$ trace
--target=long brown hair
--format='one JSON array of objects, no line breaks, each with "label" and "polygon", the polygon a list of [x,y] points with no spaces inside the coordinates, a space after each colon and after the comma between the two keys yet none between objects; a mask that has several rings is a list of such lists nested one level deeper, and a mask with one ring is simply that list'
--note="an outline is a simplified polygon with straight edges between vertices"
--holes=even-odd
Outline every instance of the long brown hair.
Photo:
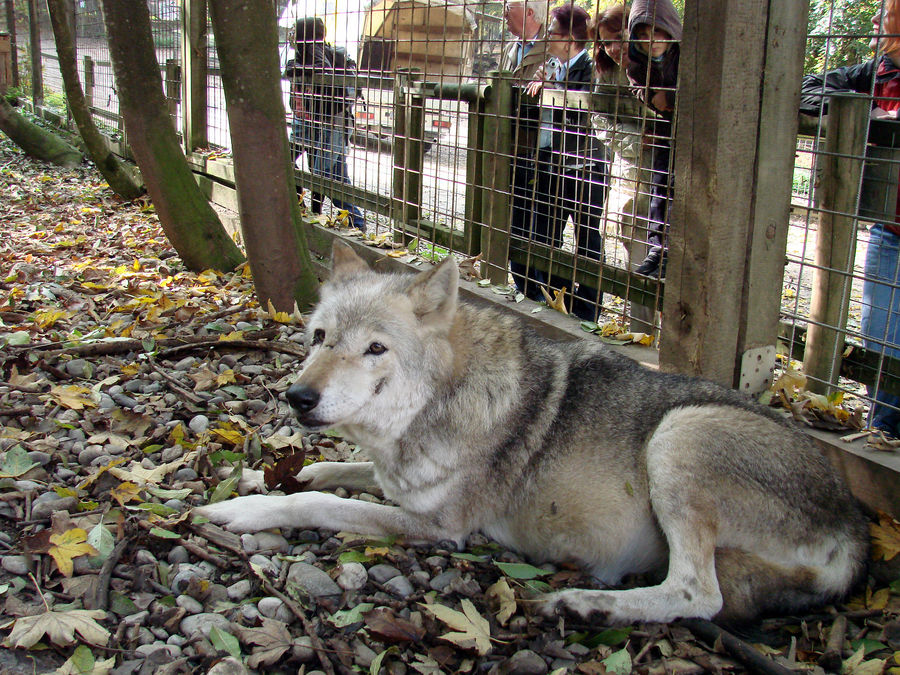
[{"label": "long brown hair", "polygon": [[627,25],[629,7],[624,4],[615,4],[607,7],[597,14],[591,24],[590,29],[591,37],[594,41],[594,49],[593,58],[596,70],[603,75],[613,71],[620,66],[605,52],[599,33],[600,27],[609,34],[618,35],[624,40],[624,32]]},{"label": "long brown hair", "polygon": [[880,48],[883,53],[893,56],[900,54],[900,0],[885,0],[884,5],[881,24],[881,32],[886,35],[883,37],[879,37],[878,43]]}]

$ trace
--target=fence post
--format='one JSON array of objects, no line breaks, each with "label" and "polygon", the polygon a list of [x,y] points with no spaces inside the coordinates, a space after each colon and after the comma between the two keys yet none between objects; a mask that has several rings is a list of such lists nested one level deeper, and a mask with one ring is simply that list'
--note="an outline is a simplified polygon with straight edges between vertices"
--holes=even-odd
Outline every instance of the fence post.
[{"label": "fence post", "polygon": [[85,102],[89,110],[94,106],[93,96],[95,84],[95,66],[94,61],[90,55],[83,56],[84,78],[83,86],[84,92]]},{"label": "fence post", "polygon": [[176,118],[178,111],[178,105],[180,101],[181,83],[181,68],[177,59],[173,58],[168,58],[165,64],[165,92],[166,100],[170,116]]},{"label": "fence post", "polygon": [[859,94],[831,96],[826,124],[825,152],[818,156],[822,163],[822,172],[816,190],[820,199],[815,262],[807,339],[804,355],[804,371],[810,378],[808,389],[825,394],[838,379],[844,345],[844,333],[848,312],[856,247],[857,202],[871,99]]},{"label": "fence post", "polygon": [[484,98],[480,98],[469,102],[467,150],[467,178],[468,188],[465,193],[464,242],[464,250],[468,256],[476,256],[480,250],[483,202],[484,196],[484,181],[482,156],[484,144],[484,135],[485,107]]},{"label": "fence post", "polygon": [[403,242],[406,225],[410,225],[421,218],[422,178],[424,167],[424,122],[425,98],[422,86],[422,74],[416,70],[400,69],[395,77],[393,109],[394,115],[393,174],[392,189],[393,199],[392,218],[399,226],[394,231],[394,241]]},{"label": "fence post", "polygon": [[182,89],[182,141],[185,152],[189,153],[195,148],[208,146],[207,103],[208,38],[206,0],[184,0],[182,7],[181,57],[182,69],[181,85]]},{"label": "fence post", "polygon": [[7,31],[10,37],[10,57],[11,79],[8,83],[11,86],[19,88],[20,84],[18,68],[17,39],[14,4],[14,0],[5,0],[5,9],[6,15]]},{"label": "fence post", "polygon": [[28,0],[29,29],[30,33],[31,71],[32,93],[32,100],[35,108],[42,106],[44,102],[41,56],[41,39],[38,8],[38,0]]},{"label": "fence post", "polygon": [[512,85],[509,77],[495,71],[491,73],[492,84],[484,118],[483,133],[483,156],[482,173],[484,180],[484,192],[482,197],[481,236],[481,250],[483,254],[482,275],[496,285],[504,285],[509,281],[508,262],[510,212],[511,158],[513,153],[512,114]]}]

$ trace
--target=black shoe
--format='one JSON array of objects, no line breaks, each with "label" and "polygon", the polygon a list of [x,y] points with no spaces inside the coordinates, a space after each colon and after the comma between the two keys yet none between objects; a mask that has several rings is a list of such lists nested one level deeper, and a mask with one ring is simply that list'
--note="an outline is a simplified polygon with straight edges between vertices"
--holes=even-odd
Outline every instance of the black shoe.
[{"label": "black shoe", "polygon": [[311,198],[311,211],[316,215],[322,214],[323,206],[324,196],[320,193],[313,192]]},{"label": "black shoe", "polygon": [[635,273],[643,276],[664,278],[667,261],[667,251],[658,246],[654,246],[650,250],[647,256],[635,270]]}]

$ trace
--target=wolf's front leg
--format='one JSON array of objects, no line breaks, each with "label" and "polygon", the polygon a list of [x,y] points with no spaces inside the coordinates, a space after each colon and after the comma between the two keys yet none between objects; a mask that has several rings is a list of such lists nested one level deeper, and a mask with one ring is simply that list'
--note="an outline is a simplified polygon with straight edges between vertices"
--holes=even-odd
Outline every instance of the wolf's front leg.
[{"label": "wolf's front leg", "polygon": [[453,539],[459,541],[468,533],[451,531],[442,527],[432,518],[409,513],[398,507],[371,503],[320,492],[301,492],[285,496],[257,495],[241,497],[194,509],[196,513],[235,532],[252,532],[273,528],[288,528],[345,530],[361,534],[378,536],[393,535],[405,535],[412,539],[429,540]]},{"label": "wolf's front leg", "polygon": [[[303,467],[296,477],[301,483],[308,482],[306,488],[310,490],[328,490],[340,487],[350,490],[361,490],[381,494],[381,489],[375,477],[374,466],[371,462],[332,462],[322,461]],[[263,471],[244,468],[237,489],[239,495],[267,492]],[[219,470],[219,479],[226,479],[233,469],[228,466]]]}]

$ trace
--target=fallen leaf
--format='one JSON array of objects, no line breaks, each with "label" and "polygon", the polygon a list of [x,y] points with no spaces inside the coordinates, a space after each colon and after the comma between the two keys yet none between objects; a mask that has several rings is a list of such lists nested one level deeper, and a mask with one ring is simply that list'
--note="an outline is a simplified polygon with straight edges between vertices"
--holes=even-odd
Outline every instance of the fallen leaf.
[{"label": "fallen leaf", "polygon": [[107,675],[115,666],[115,657],[102,661],[96,661],[94,655],[86,645],[79,645],[74,651],[72,655],[60,668],[55,671],[55,675]]},{"label": "fallen leaf", "polygon": [[71,577],[73,573],[73,559],[85,555],[96,555],[97,551],[94,547],[87,543],[87,532],[80,528],[73,528],[61,534],[55,534],[50,536],[49,540],[52,545],[48,551],[55,561],[60,572],[66,577]]},{"label": "fallen leaf", "polygon": [[52,386],[48,395],[61,406],[73,410],[81,410],[85,408],[95,408],[98,404],[94,399],[90,389],[76,385]]},{"label": "fallen leaf", "polygon": [[53,643],[62,646],[73,644],[76,631],[88,644],[106,645],[111,634],[95,621],[105,619],[107,613],[103,610],[71,610],[60,612],[52,610],[32,616],[17,618],[7,641],[14,647],[29,649],[46,635]]},{"label": "fallen leaf", "polygon": [[479,614],[470,600],[464,598],[461,602],[462,612],[458,611],[437,603],[427,604],[419,603],[424,609],[441,621],[457,631],[443,634],[439,637],[465,649],[475,649],[479,655],[483,656],[489,653],[492,648],[490,640],[490,627],[488,622]]},{"label": "fallen leaf", "polygon": [[565,297],[566,287],[564,287],[560,290],[554,290],[554,294],[552,298],[546,288],[542,286],[541,291],[544,296],[546,302],[549,307],[566,315],[568,315],[568,311],[565,305]]},{"label": "fallen leaf", "polygon": [[424,628],[417,626],[408,620],[396,616],[390,608],[380,607],[365,613],[364,620],[368,633],[376,639],[385,642],[393,643],[404,642],[419,642],[425,635]]},{"label": "fallen leaf", "polygon": [[257,645],[247,660],[248,667],[256,669],[262,666],[270,666],[277,662],[292,647],[293,639],[285,623],[269,618],[263,618],[261,628],[236,628],[240,637],[245,643]]},{"label": "fallen leaf", "polygon": [[39,464],[30,460],[26,451],[22,446],[16,445],[5,452],[2,463],[0,466],[0,478],[16,478],[26,473]]},{"label": "fallen leaf", "polygon": [[487,588],[485,595],[487,600],[491,603],[496,619],[501,626],[505,626],[508,621],[517,609],[515,594],[504,577]]},{"label": "fallen leaf", "polygon": [[900,523],[885,512],[878,511],[878,523],[870,523],[870,532],[872,539],[872,557],[875,561],[881,559],[888,561],[894,558],[900,551]]}]

